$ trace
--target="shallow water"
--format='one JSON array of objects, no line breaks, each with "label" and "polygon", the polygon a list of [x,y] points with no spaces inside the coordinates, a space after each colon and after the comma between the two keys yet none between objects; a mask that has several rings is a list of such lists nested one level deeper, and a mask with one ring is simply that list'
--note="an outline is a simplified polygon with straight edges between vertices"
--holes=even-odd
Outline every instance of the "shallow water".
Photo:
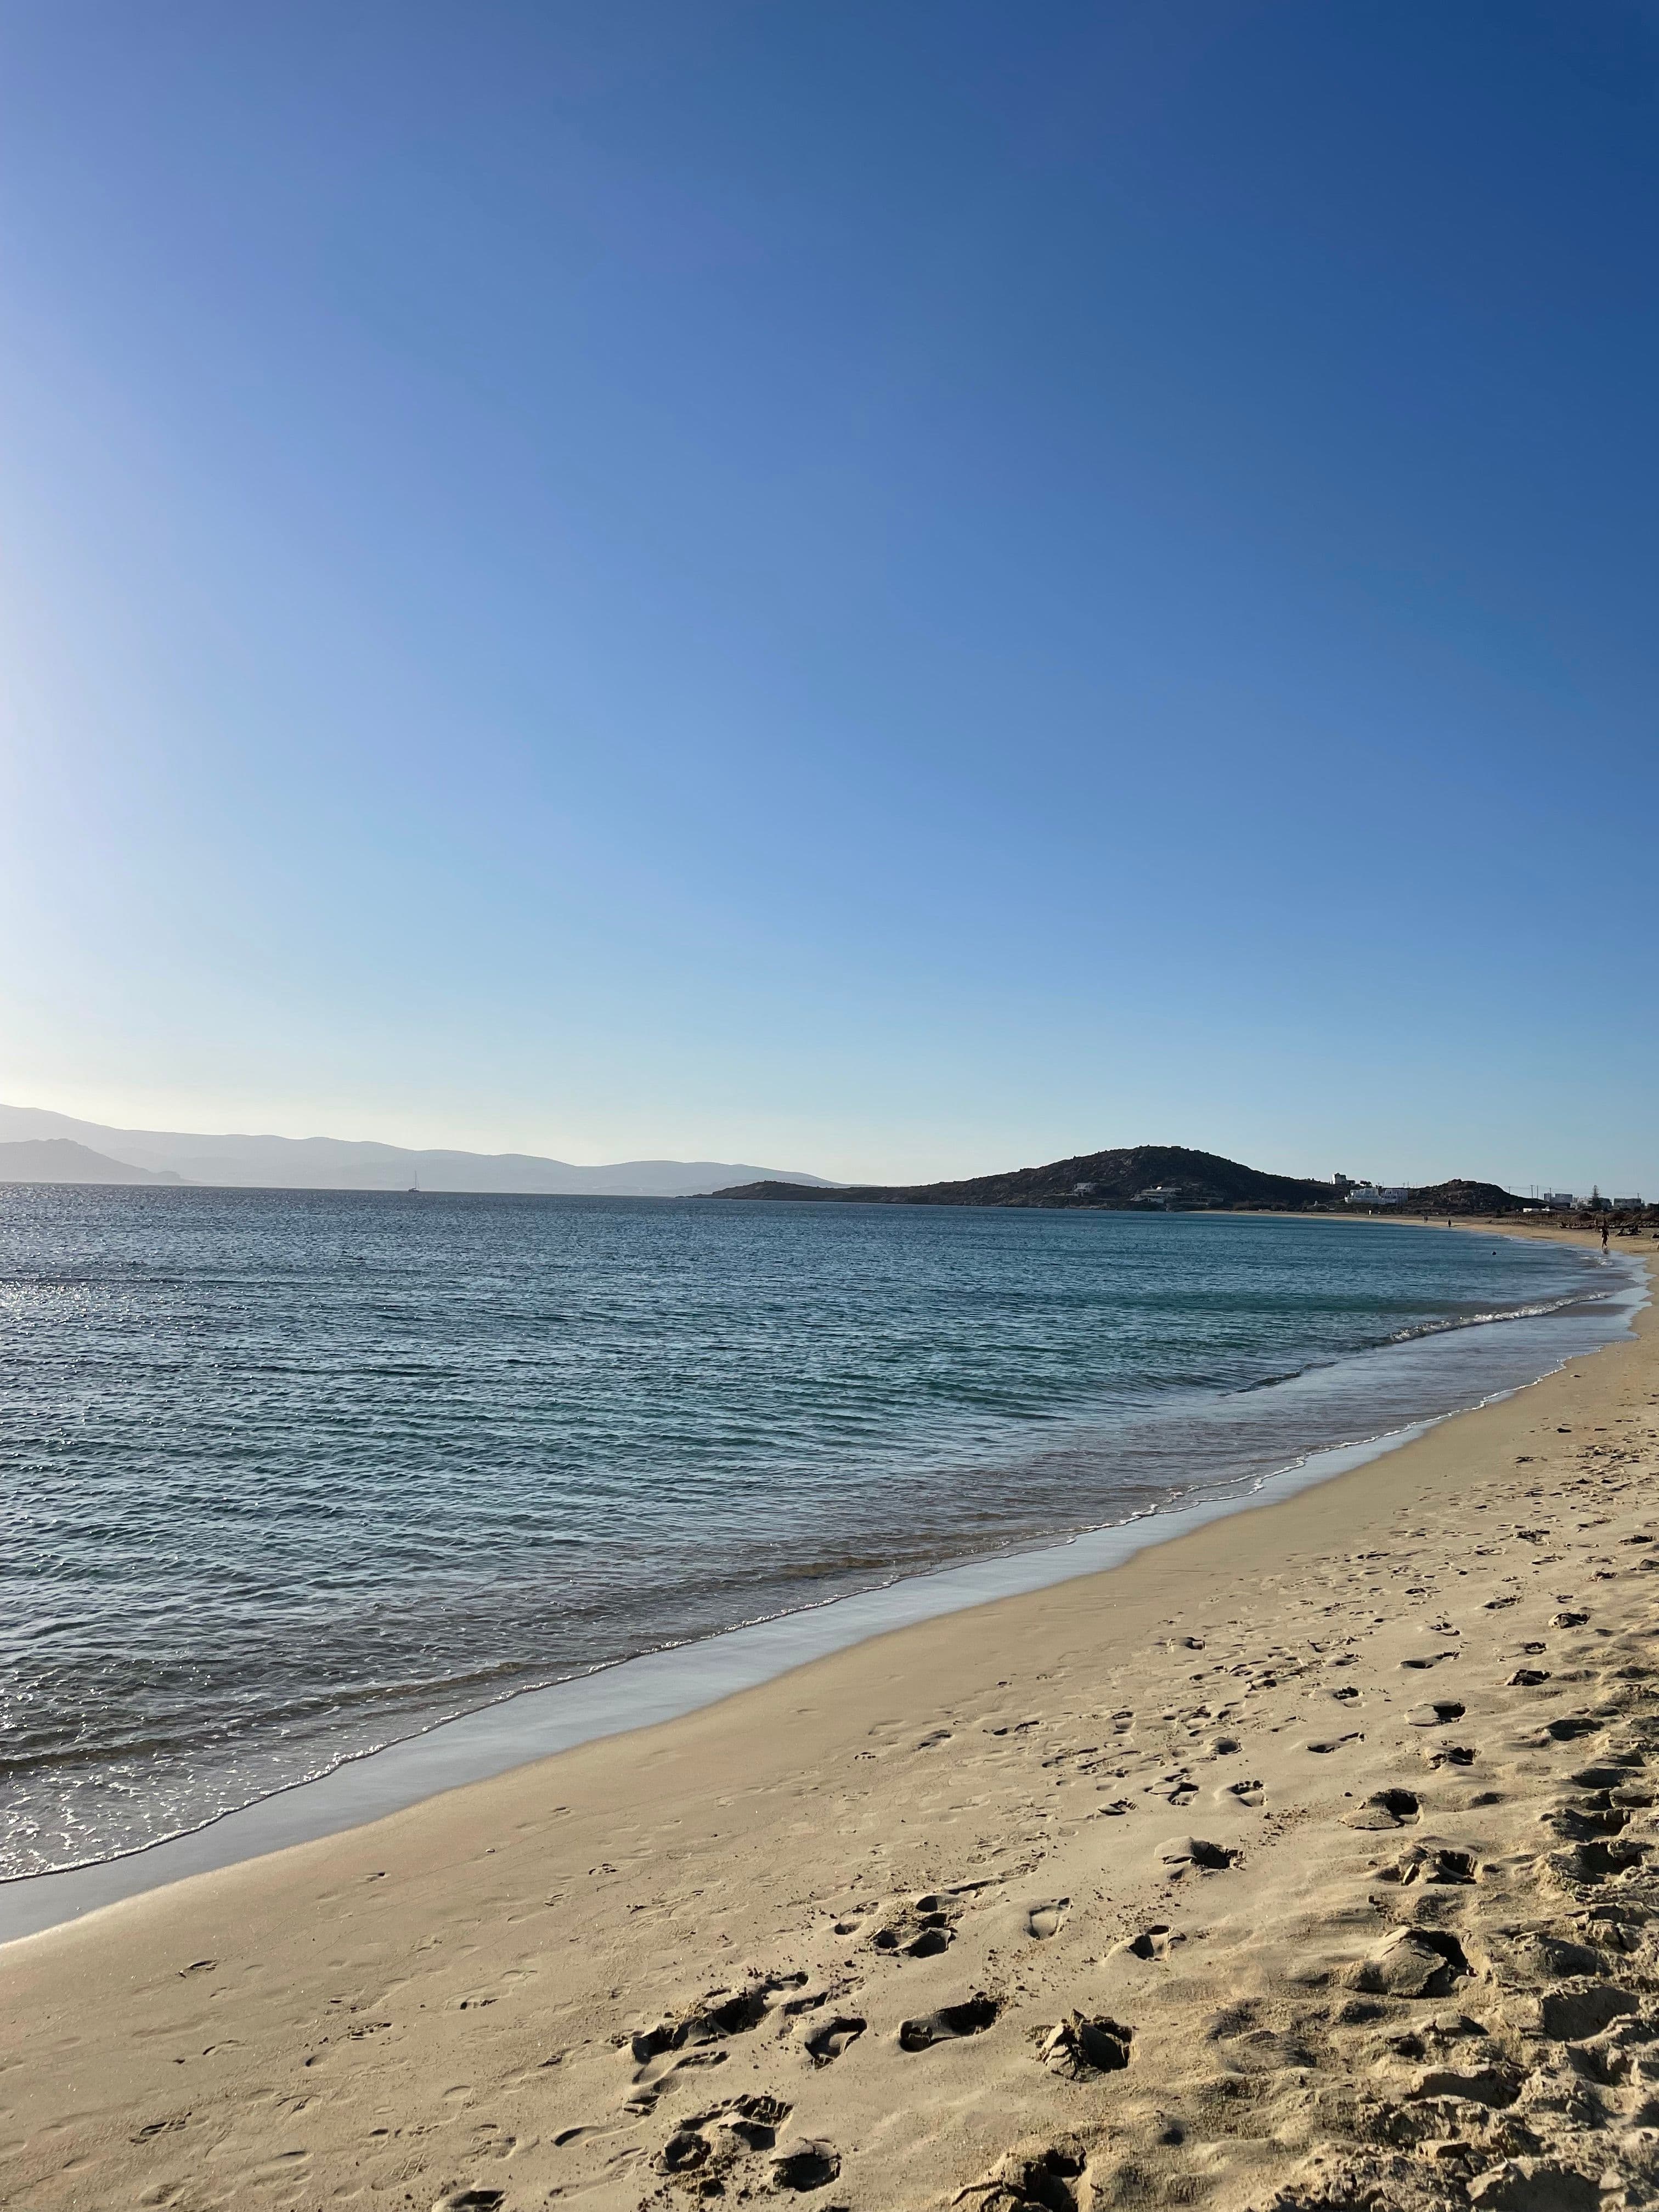
[{"label": "shallow water", "polygon": [[977,1554],[1012,1549],[1250,1485],[1312,1449],[1378,1434],[1519,1384],[1615,1331],[1600,1297],[1623,1276],[1576,1250],[1398,1224],[843,1206],[331,1194],[14,1188],[0,1191],[0,1415],[7,1526],[0,1637],[5,1873],[20,1875],[135,1850],[453,1715],[624,1656]]}]

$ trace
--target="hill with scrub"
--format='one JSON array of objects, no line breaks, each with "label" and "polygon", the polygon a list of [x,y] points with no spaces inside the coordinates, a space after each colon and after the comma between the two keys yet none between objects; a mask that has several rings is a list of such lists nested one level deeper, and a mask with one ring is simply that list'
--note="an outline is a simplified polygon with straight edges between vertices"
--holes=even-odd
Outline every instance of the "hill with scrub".
[{"label": "hill with scrub", "polygon": [[[1256,1210],[1301,1212],[1345,1207],[1347,1184],[1271,1174],[1212,1153],[1179,1146],[1139,1146],[1108,1150],[996,1175],[907,1186],[856,1186],[808,1188],[770,1180],[726,1188],[711,1194],[722,1199],[1059,1209]],[[1413,1191],[1401,1211],[1460,1214],[1518,1212],[1524,1202],[1492,1184],[1458,1180]]]}]

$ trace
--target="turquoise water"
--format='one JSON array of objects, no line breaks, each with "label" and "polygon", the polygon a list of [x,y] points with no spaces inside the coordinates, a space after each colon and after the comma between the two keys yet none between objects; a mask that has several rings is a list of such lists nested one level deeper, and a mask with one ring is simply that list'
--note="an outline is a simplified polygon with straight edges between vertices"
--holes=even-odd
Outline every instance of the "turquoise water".
[{"label": "turquoise water", "polygon": [[1399,1224],[800,1205],[15,1187],[0,1189],[0,1419],[7,1544],[0,1572],[0,1872],[21,1875],[136,1850],[459,1712],[635,1654],[983,1553],[1024,1547],[1255,1482],[1310,1450],[1374,1435],[1518,1385],[1614,1331],[1602,1299],[1622,1275],[1573,1250]]}]

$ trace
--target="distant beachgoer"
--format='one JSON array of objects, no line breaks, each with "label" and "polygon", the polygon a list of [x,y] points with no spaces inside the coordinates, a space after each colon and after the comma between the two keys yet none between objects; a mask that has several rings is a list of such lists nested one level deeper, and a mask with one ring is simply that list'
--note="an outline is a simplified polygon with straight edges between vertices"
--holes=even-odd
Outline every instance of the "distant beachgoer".
[{"label": "distant beachgoer", "polygon": [[1608,1225],[1605,1219],[1601,1223],[1601,1247],[1605,1254],[1608,1247],[1609,1235]]}]

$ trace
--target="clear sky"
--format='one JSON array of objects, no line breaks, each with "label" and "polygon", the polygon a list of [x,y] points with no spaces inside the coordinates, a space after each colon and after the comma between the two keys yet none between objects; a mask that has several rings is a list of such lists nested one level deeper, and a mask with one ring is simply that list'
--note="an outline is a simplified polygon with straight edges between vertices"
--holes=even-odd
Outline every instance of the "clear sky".
[{"label": "clear sky", "polygon": [[1601,0],[0,0],[0,1097],[117,1121],[532,1149],[576,1159],[713,1155],[860,1177],[972,1172],[1133,1141],[1185,1141],[1281,1170],[1659,1189],[1659,13]]}]

